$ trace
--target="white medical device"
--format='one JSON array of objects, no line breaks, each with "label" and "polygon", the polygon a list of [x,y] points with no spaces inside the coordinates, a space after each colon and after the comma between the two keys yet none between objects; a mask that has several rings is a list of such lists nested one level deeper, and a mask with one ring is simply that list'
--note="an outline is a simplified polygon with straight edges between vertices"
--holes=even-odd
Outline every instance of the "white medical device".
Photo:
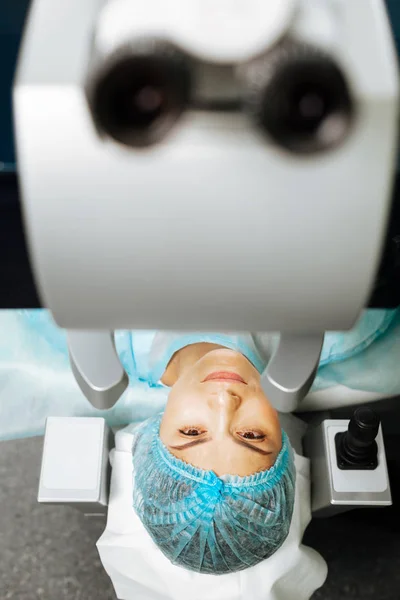
[{"label": "white medical device", "polygon": [[34,0],[27,22],[14,89],[14,111],[19,173],[27,235],[36,282],[44,305],[50,308],[58,324],[72,331],[69,342],[74,372],[86,396],[99,408],[113,406],[128,382],[114,350],[112,332],[119,328],[269,331],[281,332],[281,341],[264,377],[266,389],[280,410],[292,411],[310,387],[318,363],[324,331],[350,329],[368,300],[379,265],[388,220],[396,152],[399,84],[394,44],[383,0],[108,0]]}]

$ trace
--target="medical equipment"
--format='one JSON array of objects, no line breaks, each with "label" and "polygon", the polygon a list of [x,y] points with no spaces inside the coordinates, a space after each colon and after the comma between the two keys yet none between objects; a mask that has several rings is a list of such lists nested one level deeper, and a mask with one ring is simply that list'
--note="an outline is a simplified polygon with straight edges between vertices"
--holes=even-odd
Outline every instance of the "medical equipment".
[{"label": "medical equipment", "polygon": [[[264,376],[265,390],[280,410],[293,411],[310,388],[318,363],[324,331],[349,329],[372,294],[388,223],[397,137],[398,73],[392,38],[384,3],[378,0],[324,1],[287,0],[207,3],[201,0],[141,3],[135,0],[86,1],[34,0],[28,19],[14,88],[14,113],[19,171],[27,234],[36,283],[43,303],[50,307],[58,324],[72,331],[69,338],[73,370],[85,393],[97,407],[110,408],[128,382],[115,353],[110,332],[117,328],[237,329],[251,331],[280,331],[280,342]],[[87,359],[97,351],[97,361]]]},{"label": "medical equipment", "polygon": [[367,0],[212,2],[135,2],[131,0],[88,1],[34,0],[27,24],[14,91],[14,117],[25,225],[36,284],[42,303],[50,307],[58,323],[68,329],[73,370],[84,393],[97,406],[107,408],[114,404],[126,385],[126,377],[116,355],[111,331],[120,328],[234,329],[281,332],[280,342],[265,374],[265,388],[274,403],[287,411],[295,409],[310,387],[319,361],[324,331],[349,329],[371,296],[388,226],[397,132],[398,78],[391,33],[382,1]]},{"label": "medical equipment", "polygon": [[[44,434],[46,417],[104,417],[110,427],[127,425],[132,422],[141,422],[164,408],[169,390],[158,380],[175,352],[186,345],[204,340],[239,351],[256,365],[261,374],[274,351],[277,335],[229,332],[219,333],[144,331],[118,331],[115,335],[115,346],[122,365],[129,377],[129,386],[115,405],[109,410],[100,410],[87,400],[79,388],[70,367],[66,334],[54,322],[48,310],[21,311],[0,311],[0,387],[2,391],[0,406],[0,440]],[[400,394],[400,374],[397,367],[400,350],[400,308],[395,311],[365,310],[354,329],[342,334],[326,334],[324,341],[320,364],[312,387],[300,405],[301,411],[319,411],[365,403]]]},{"label": "medical equipment", "polygon": [[[382,430],[379,424],[379,420],[371,409],[363,408],[356,410],[351,420],[333,419],[325,419],[316,427],[310,429],[305,436],[304,443],[306,454],[313,457],[311,464],[313,488],[312,495],[312,507],[313,515],[317,517],[325,517],[357,507],[380,506],[388,506],[392,504],[389,478],[387,468]],[[346,438],[352,426],[356,430],[355,435],[356,445],[352,455],[353,461],[351,465],[345,463],[340,441]],[[371,444],[376,446],[375,460],[368,461],[366,465],[361,456],[354,456],[362,445],[365,433]],[[368,430],[372,420],[373,427]],[[372,438],[368,438],[372,432]]]}]

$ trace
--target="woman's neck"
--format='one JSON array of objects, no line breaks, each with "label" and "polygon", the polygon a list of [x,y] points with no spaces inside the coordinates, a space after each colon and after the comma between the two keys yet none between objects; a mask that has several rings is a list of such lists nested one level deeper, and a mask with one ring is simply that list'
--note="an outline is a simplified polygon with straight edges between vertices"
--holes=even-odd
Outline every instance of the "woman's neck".
[{"label": "woman's neck", "polygon": [[166,368],[161,380],[162,384],[172,387],[182,374],[205,355],[211,351],[223,348],[223,346],[216,344],[205,342],[199,342],[197,343],[188,345],[176,352],[172,357]]}]

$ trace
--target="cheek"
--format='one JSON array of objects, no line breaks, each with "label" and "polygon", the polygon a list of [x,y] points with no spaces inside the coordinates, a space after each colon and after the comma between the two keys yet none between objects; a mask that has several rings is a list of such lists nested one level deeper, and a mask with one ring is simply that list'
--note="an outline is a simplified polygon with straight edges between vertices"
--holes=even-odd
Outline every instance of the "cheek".
[{"label": "cheek", "polygon": [[266,397],[263,391],[258,388],[253,390],[245,407],[246,409],[246,415],[251,419],[253,419],[261,425],[265,427],[272,439],[276,441],[277,446],[281,447],[281,428],[277,411],[270,403]]},{"label": "cheek", "polygon": [[199,414],[204,413],[207,407],[204,396],[195,386],[188,385],[183,382],[177,382],[169,394],[165,411],[165,415],[174,416],[180,419],[186,419]]},{"label": "cheek", "polygon": [[246,397],[246,410],[254,415],[255,414],[259,415],[262,418],[272,422],[278,420],[278,416],[277,412],[271,404],[265,395],[262,389],[261,390],[259,386],[255,386],[248,390]]}]

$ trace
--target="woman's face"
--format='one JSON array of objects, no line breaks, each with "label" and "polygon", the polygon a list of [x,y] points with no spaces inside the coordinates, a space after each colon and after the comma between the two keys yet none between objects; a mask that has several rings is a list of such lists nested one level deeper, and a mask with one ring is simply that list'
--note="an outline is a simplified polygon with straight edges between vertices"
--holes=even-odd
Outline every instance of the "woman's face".
[{"label": "woman's face", "polygon": [[202,469],[214,471],[218,476],[228,474],[244,476],[268,469],[274,464],[282,445],[281,430],[277,413],[266,397],[261,387],[259,373],[242,354],[227,349],[219,349],[209,352],[183,373],[172,387],[160,427],[160,438],[172,454],[184,461]]}]

